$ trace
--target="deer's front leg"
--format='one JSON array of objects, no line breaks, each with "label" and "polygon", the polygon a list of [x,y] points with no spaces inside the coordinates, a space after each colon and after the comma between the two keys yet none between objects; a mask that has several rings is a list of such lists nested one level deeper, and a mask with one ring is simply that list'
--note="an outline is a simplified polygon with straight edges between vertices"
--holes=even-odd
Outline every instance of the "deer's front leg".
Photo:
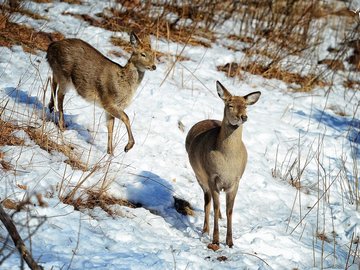
[{"label": "deer's front leg", "polygon": [[113,133],[114,121],[114,117],[111,115],[107,113],[106,118],[107,120],[108,136],[107,153],[111,155],[113,155]]},{"label": "deer's front leg", "polygon": [[218,222],[220,214],[220,205],[219,194],[216,190],[212,190],[213,205],[214,213],[214,226],[213,235],[213,239],[212,243],[218,245],[219,245],[219,226]]},{"label": "deer's front leg", "polygon": [[233,246],[232,229],[232,217],[234,202],[237,190],[237,188],[231,191],[226,194],[226,206],[227,224],[227,228],[226,243],[230,248]]},{"label": "deer's front leg", "polygon": [[[131,129],[129,118],[126,113],[122,110],[117,110],[111,107],[112,108],[107,108],[107,112],[111,114],[113,116],[121,120],[125,125],[127,130],[128,136],[128,142],[124,149],[125,152],[127,152],[133,147],[135,143]],[[112,135],[111,137],[111,142],[112,140]],[[109,123],[108,126],[109,128]]]}]

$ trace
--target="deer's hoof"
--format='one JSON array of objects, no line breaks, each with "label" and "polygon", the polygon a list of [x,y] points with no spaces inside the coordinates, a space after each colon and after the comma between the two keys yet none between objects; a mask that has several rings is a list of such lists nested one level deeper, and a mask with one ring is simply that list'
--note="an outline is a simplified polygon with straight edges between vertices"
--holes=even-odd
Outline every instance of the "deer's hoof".
[{"label": "deer's hoof", "polygon": [[220,248],[219,244],[213,243],[209,243],[211,244],[208,244],[207,248],[212,250],[215,251],[219,250]]},{"label": "deer's hoof", "polygon": [[127,152],[134,146],[134,142],[130,142],[125,146],[124,151]]},{"label": "deer's hoof", "polygon": [[231,238],[227,238],[229,239],[226,239],[226,245],[230,247],[231,249],[233,246],[233,240]]}]

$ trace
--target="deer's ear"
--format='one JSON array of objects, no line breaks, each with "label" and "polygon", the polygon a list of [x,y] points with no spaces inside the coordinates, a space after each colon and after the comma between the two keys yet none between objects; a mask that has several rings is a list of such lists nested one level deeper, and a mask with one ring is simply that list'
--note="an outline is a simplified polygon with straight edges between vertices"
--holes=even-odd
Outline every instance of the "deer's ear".
[{"label": "deer's ear", "polygon": [[252,105],[256,103],[259,100],[261,93],[260,91],[255,91],[257,92],[253,92],[245,96],[244,97],[245,101],[246,99],[246,104],[248,105]]},{"label": "deer's ear", "polygon": [[217,92],[220,98],[224,101],[228,100],[232,96],[230,92],[218,81],[216,83],[217,88]]},{"label": "deer's ear", "polygon": [[132,31],[130,35],[130,42],[131,44],[134,48],[139,46],[141,43],[140,39],[138,37],[135,33],[135,32]]}]

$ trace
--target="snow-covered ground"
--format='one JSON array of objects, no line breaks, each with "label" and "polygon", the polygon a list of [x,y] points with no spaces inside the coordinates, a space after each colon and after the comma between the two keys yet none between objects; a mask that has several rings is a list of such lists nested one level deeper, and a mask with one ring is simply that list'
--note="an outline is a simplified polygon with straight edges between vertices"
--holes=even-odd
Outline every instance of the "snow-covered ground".
[{"label": "snow-covered ground", "polygon": [[[64,105],[68,128],[63,134],[53,122],[45,121],[45,132],[74,146],[75,154],[91,168],[97,166],[96,170],[82,171],[73,169],[64,162],[65,156],[56,152],[48,153],[33,142],[24,131],[16,131],[16,136],[25,139],[25,146],[6,146],[0,149],[5,155],[4,159],[15,166],[15,171],[0,171],[0,199],[20,200],[37,193],[43,194],[48,207],[30,206],[31,219],[25,210],[15,216],[18,222],[29,222],[32,229],[46,217],[45,222],[31,238],[31,248],[34,258],[46,269],[315,269],[323,268],[330,269],[359,269],[360,259],[352,257],[356,251],[356,241],[350,242],[360,236],[360,213],[354,198],[359,199],[359,188],[356,184],[356,169],[360,168],[360,124],[360,91],[345,90],[339,82],[326,97],[324,89],[316,89],[309,93],[292,93],[284,82],[246,74],[241,81],[226,77],[224,73],[217,71],[216,66],[241,59],[244,55],[228,50],[219,42],[208,48],[187,46],[182,53],[191,60],[178,62],[165,80],[171,62],[158,63],[156,71],[146,73],[132,104],[126,111],[131,120],[136,144],[127,154],[123,152],[127,139],[125,126],[116,120],[115,153],[113,157],[106,154],[107,132],[103,110],[83,100],[73,90],[67,94]],[[212,237],[201,233],[203,222],[203,193],[189,164],[184,144],[187,131],[198,121],[209,118],[222,120],[223,102],[216,95],[216,79],[234,94],[243,95],[253,91],[262,91],[260,101],[248,109],[248,121],[244,126],[243,138],[249,153],[248,164],[240,185],[234,208],[233,226],[234,248],[225,247],[226,219],[220,221],[220,250],[214,252],[206,247]],[[33,55],[24,52],[19,45],[11,48],[0,47],[0,104],[7,107],[1,118],[23,125],[40,126],[43,122],[43,107],[49,102],[50,92],[48,88],[43,105],[43,90],[50,71],[43,52]],[[109,39],[113,34],[128,37],[126,33],[114,33],[92,26],[74,17],[62,15],[63,11],[93,14],[102,11],[109,1],[89,1],[82,5],[70,5],[66,3],[40,4],[29,2],[27,7],[48,17],[48,21],[34,20],[23,15],[13,19],[45,31],[60,31],[67,37],[78,37],[90,43],[114,61],[124,65],[127,60],[114,57],[109,51],[121,49],[112,46]],[[110,216],[100,208],[77,211],[70,205],[64,204],[58,199],[83,180],[82,189],[107,185],[109,195],[142,204],[141,208],[130,208],[123,206],[110,206],[116,215]],[[187,201],[194,207],[195,216],[183,216],[174,209],[174,195]],[[175,53],[181,51],[183,45],[153,38],[153,47],[160,51]],[[0,269],[17,269],[21,262],[16,252],[1,265]],[[301,187],[297,189],[289,181],[299,175]],[[0,225],[0,239],[6,236],[5,228]],[[24,229],[20,233],[26,238],[29,232]],[[336,111],[345,112],[346,116],[340,116]],[[228,260],[217,260],[224,255]],[[225,205],[222,195],[222,213]],[[180,122],[185,129],[178,128]]]}]

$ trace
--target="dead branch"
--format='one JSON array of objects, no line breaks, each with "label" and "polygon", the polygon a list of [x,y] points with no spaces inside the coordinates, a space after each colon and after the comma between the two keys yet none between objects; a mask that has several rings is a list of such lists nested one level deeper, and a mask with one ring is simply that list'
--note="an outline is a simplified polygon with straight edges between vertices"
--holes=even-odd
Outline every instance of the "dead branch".
[{"label": "dead branch", "polygon": [[12,220],[7,213],[6,213],[1,204],[0,205],[0,219],[6,228],[20,254],[25,261],[31,270],[43,270],[43,267],[37,264],[35,260],[33,259],[31,254],[26,247],[15,226]]}]

